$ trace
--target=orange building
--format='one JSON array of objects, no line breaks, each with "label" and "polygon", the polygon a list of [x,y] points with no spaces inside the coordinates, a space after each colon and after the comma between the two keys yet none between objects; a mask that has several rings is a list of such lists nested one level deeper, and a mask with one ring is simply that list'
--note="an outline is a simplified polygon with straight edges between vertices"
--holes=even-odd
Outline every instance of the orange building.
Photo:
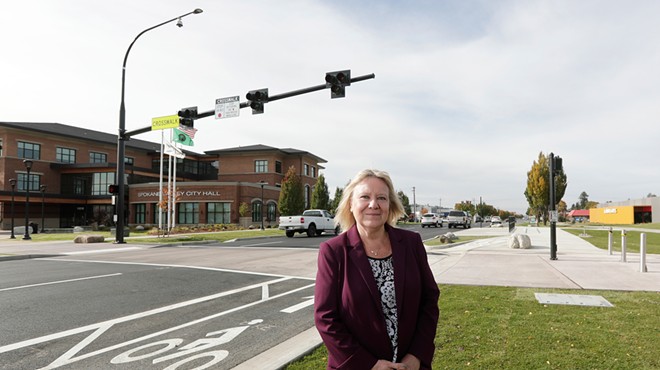
[{"label": "orange building", "polygon": [[[66,228],[96,224],[109,225],[113,222],[114,206],[107,186],[116,183],[117,136],[97,131],[54,123],[0,122],[0,210],[2,229],[11,229],[12,219],[15,226],[23,226],[27,209],[29,223],[44,224],[46,228]],[[186,157],[182,159],[171,158],[176,162],[176,204],[174,218],[176,225],[239,223],[239,207],[243,202],[249,206],[249,222],[259,226],[263,220],[268,227],[276,222],[279,196],[281,183],[289,167],[293,166],[302,179],[306,204],[311,200],[311,191],[326,160],[306,151],[288,148],[283,149],[260,145],[206,151],[202,154],[184,150]],[[159,225],[160,143],[132,139],[126,142],[125,154],[127,195],[125,220],[129,226],[141,225],[149,227]],[[167,156],[165,156],[163,184],[167,184],[168,174]],[[32,162],[29,171],[25,165],[25,161]],[[25,204],[29,187],[29,207]]]}]

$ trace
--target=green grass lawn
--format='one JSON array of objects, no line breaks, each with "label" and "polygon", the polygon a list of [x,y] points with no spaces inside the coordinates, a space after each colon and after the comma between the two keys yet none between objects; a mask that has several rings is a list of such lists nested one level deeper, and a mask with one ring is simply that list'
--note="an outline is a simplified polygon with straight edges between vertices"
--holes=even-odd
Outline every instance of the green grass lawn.
[{"label": "green grass lawn", "polygon": [[[574,229],[564,228],[563,230],[578,236],[586,232],[587,237],[582,237],[587,241],[599,248],[606,250],[608,249],[608,230],[580,229]],[[640,237],[641,231],[632,230],[630,231],[626,231],[626,252],[639,253],[640,247]],[[646,237],[647,253],[652,254],[660,254],[660,233],[647,232]],[[620,231],[613,231],[613,250],[620,252],[622,240]]]},{"label": "green grass lawn", "polygon": [[[660,335],[660,292],[637,292],[597,291],[446,285],[440,285],[440,318],[435,342],[436,348],[432,369],[656,369],[660,368],[658,341]],[[610,308],[561,305],[544,305],[537,302],[534,293],[555,293],[601,295],[615,306]],[[325,369],[327,352],[322,345],[308,356],[289,365],[286,369]]]}]

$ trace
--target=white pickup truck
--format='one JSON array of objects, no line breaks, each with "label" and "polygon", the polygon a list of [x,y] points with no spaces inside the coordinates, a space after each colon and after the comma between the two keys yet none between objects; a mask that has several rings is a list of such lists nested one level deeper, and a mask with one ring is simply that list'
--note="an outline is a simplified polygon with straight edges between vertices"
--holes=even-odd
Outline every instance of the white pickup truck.
[{"label": "white pickup truck", "polygon": [[461,226],[466,229],[471,227],[471,216],[467,212],[455,210],[449,212],[447,219],[448,224],[448,228],[452,228],[452,227],[456,228],[457,226]]},{"label": "white pickup truck", "polygon": [[279,230],[285,230],[286,237],[293,237],[297,233],[307,233],[308,237],[319,236],[324,232],[333,232],[336,236],[339,232],[339,228],[334,225],[333,215],[326,210],[314,209],[304,211],[302,215],[294,216],[281,216],[279,219]]}]

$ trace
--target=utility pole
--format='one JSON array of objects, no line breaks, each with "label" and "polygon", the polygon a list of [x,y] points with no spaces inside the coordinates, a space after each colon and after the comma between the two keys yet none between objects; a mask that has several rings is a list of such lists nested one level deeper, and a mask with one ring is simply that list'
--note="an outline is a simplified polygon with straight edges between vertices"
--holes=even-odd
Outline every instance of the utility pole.
[{"label": "utility pole", "polygon": [[413,214],[413,222],[415,222],[417,221],[416,210],[415,190],[415,187],[412,188],[413,192],[413,205],[414,209]]}]

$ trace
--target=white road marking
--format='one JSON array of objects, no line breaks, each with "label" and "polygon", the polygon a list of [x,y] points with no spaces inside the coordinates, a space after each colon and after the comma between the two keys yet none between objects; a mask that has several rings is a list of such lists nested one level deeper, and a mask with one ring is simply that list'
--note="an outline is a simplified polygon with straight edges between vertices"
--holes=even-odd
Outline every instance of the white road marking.
[{"label": "white road marking", "polygon": [[119,248],[105,249],[95,250],[85,251],[69,252],[63,253],[61,254],[70,255],[76,255],[93,254],[102,253],[121,252],[131,250],[138,250],[143,248],[137,247],[125,247],[123,248]]},{"label": "white road marking", "polygon": [[307,296],[309,297],[304,297],[301,299],[308,299],[308,300],[289,307],[282,310],[279,312],[288,313],[292,313],[311,305],[314,303],[314,297],[312,296]]},{"label": "white road marking", "polygon": [[93,276],[81,278],[72,279],[56,281],[36,284],[27,285],[8,288],[0,289],[0,292],[5,291],[35,287],[49,285],[65,283],[79,281],[95,279],[122,275],[122,273],[116,273],[112,274],[102,275],[97,276]]},{"label": "white road marking", "polygon": [[[267,299],[256,301],[186,323],[138,338],[121,343],[95,351],[84,354],[77,357],[72,357],[95,339],[107,329],[106,326],[139,318],[146,316],[151,315],[154,310],[100,323],[77,329],[75,334],[71,330],[18,343],[12,346],[20,344],[20,347],[9,349],[10,350],[21,348],[51,340],[57,339],[97,328],[97,330],[89,336],[91,340],[85,339],[66,353],[49,365],[39,370],[52,369],[108,352],[187,327],[191,326],[253,306],[315,286],[312,284],[305,286],[273,296]],[[214,299],[218,297],[257,287],[263,284],[270,284],[289,279],[279,279],[210,296],[197,299],[166,307],[157,310],[168,310],[185,306],[207,300]],[[0,347],[0,353],[7,352],[5,348],[11,346]]]},{"label": "white road marking", "polygon": [[[288,280],[290,278],[281,278],[265,282],[251,285],[195,299],[134,314],[123,317],[85,326],[56,333],[0,347],[0,353],[3,353],[33,345],[93,330],[96,331],[100,330],[105,331],[108,327],[116,324],[138,319],[184,307],[212,300],[252,289],[259,288],[265,284],[272,284]],[[203,319],[196,320],[190,323],[181,325],[175,328],[188,326],[201,320],[202,321],[236,310],[236,308],[220,314],[216,314]],[[158,333],[164,333],[174,330],[171,328]],[[259,300],[254,303],[243,306],[243,307],[252,305],[263,301]]]}]

